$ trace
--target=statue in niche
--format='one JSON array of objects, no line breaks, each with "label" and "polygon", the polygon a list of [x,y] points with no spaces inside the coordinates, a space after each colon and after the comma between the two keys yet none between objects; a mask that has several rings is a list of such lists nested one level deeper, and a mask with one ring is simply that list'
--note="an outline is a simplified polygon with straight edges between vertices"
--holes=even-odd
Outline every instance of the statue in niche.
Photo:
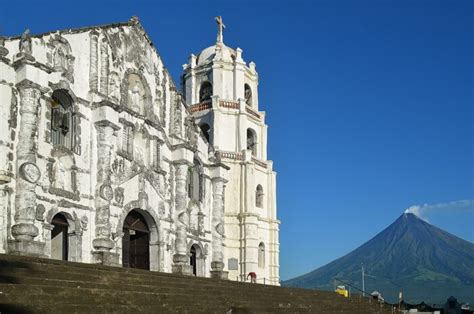
[{"label": "statue in niche", "polygon": [[57,188],[65,190],[66,188],[66,170],[63,164],[58,160],[54,163],[54,183],[55,188]]},{"label": "statue in niche", "polygon": [[32,42],[29,29],[26,29],[22,35],[20,40],[19,43],[19,49],[20,53],[23,52],[23,53],[31,55],[32,53]]},{"label": "statue in niche", "polygon": [[205,215],[201,212],[199,212],[198,215],[198,229],[200,232],[204,232],[204,217]]},{"label": "statue in niche", "polygon": [[135,83],[135,85],[131,91],[131,98],[130,96],[132,108],[137,111],[139,111],[141,106],[140,105],[140,90],[138,86],[138,83]]},{"label": "statue in niche", "polygon": [[189,141],[190,145],[194,147],[195,146],[197,145],[197,135],[195,127],[194,119],[192,117],[188,116],[187,118],[186,116],[185,126],[186,124],[186,137]]},{"label": "statue in niche", "polygon": [[109,97],[119,100],[120,98],[120,86],[119,79],[116,73],[112,73],[110,76],[109,81]]},{"label": "statue in niche", "polygon": [[68,66],[68,63],[66,58],[66,54],[62,45],[59,45],[55,50],[53,59],[54,63],[53,65],[56,71],[57,70],[66,70]]},{"label": "statue in niche", "polygon": [[193,206],[189,208],[189,227],[194,230],[197,230],[198,224],[198,222],[197,209]]}]

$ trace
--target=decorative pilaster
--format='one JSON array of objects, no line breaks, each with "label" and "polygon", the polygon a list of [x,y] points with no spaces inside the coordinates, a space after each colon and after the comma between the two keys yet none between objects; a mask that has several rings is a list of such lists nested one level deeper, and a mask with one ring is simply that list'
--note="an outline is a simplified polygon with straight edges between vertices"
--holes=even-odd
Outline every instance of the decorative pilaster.
[{"label": "decorative pilaster", "polygon": [[188,167],[186,162],[176,164],[175,183],[175,210],[177,218],[176,223],[177,228],[175,244],[175,253],[173,257],[172,273],[179,273],[185,275],[192,275],[192,269],[189,263],[187,248],[187,239],[186,228],[189,222],[189,217],[186,208],[186,198],[187,196],[186,183]]},{"label": "decorative pilaster", "polygon": [[44,256],[44,243],[33,240],[38,234],[38,229],[34,224],[36,209],[36,195],[35,188],[41,174],[36,162],[37,133],[41,91],[37,85],[28,81],[23,81],[18,87],[20,94],[20,123],[18,135],[18,143],[16,149],[16,179],[15,202],[15,225],[13,225],[11,230],[14,240],[9,240],[9,254],[39,256]]},{"label": "decorative pilaster", "polygon": [[101,70],[100,68],[101,73],[100,82],[100,92],[105,95],[108,95],[108,85],[109,63],[108,46],[107,39],[103,38],[101,43],[100,56]]},{"label": "decorative pilaster", "polygon": [[91,91],[97,91],[98,85],[98,37],[99,35],[97,31],[94,30],[90,32],[90,57],[89,80],[89,86]]},{"label": "decorative pilaster", "polygon": [[212,250],[211,273],[211,277],[221,279],[228,279],[228,272],[224,271],[223,243],[225,235],[224,228],[224,186],[225,180],[222,178],[214,178],[212,181],[213,196],[212,209]]},{"label": "decorative pilaster", "polygon": [[97,139],[97,179],[95,197],[96,216],[95,221],[96,228],[95,233],[95,238],[93,241],[93,246],[95,250],[93,254],[95,261],[105,265],[118,265],[118,254],[110,251],[114,248],[114,242],[111,238],[110,209],[110,205],[113,198],[113,191],[110,183],[111,169],[111,153],[114,129],[116,126],[105,120],[96,123]]}]

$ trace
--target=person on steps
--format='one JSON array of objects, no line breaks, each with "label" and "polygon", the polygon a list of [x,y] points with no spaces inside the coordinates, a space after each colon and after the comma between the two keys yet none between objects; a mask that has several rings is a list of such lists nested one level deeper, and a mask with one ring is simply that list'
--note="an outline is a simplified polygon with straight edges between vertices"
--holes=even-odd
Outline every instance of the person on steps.
[{"label": "person on steps", "polygon": [[248,277],[247,275],[247,280],[250,276],[251,282],[252,283],[256,283],[257,277],[256,273],[254,272],[249,272]]}]

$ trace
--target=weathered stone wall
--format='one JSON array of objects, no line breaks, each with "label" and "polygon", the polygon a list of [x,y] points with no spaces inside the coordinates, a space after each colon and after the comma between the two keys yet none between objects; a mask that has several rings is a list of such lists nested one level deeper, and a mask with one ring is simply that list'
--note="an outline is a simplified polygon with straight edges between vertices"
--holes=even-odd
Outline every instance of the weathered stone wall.
[{"label": "weathered stone wall", "polygon": [[[106,26],[54,32],[31,37],[26,31],[21,38],[8,38],[0,44],[0,157],[0,251],[17,254],[51,256],[52,219],[59,212],[67,218],[69,226],[69,260],[121,265],[123,226],[124,219],[131,210],[140,210],[150,230],[150,269],[169,272],[178,264],[177,271],[188,273],[189,248],[193,243],[200,248],[202,268],[201,275],[210,276],[214,250],[220,248],[212,244],[215,238],[212,223],[214,210],[211,180],[218,179],[225,183],[225,166],[216,163],[208,143],[203,139],[156,50],[136,18],[132,18],[129,22]],[[187,191],[188,170],[195,159],[199,160],[202,168],[203,197],[197,201],[189,198]],[[70,116],[59,116],[56,112],[58,90],[71,101]],[[53,135],[58,124],[65,134],[73,134],[65,145],[56,143]],[[215,175],[215,167],[224,169]]]}]

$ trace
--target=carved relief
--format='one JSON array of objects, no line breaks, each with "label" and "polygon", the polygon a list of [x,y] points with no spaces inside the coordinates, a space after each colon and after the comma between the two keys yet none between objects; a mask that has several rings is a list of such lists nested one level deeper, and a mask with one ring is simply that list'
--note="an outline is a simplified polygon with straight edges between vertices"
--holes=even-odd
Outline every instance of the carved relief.
[{"label": "carved relief", "polygon": [[58,189],[65,191],[72,192],[76,192],[77,185],[74,161],[73,157],[67,152],[60,149],[53,151],[53,156],[56,157],[52,167],[50,166],[51,171],[51,175],[50,179],[53,188]]},{"label": "carved relief", "polygon": [[38,204],[36,208],[36,210],[35,219],[39,221],[44,221],[44,217],[45,209],[44,205],[40,204]]},{"label": "carved relief", "polygon": [[137,70],[128,69],[125,74],[124,78],[121,85],[121,93],[120,97],[121,105],[129,108],[142,115],[145,113],[145,107],[151,106],[151,94],[150,89],[146,81],[142,75]]},{"label": "carved relief", "polygon": [[124,201],[124,188],[120,187],[117,187],[115,190],[115,200],[118,204],[122,206]]},{"label": "carved relief", "polygon": [[100,189],[100,197],[103,199],[107,201],[111,201],[113,198],[113,190],[111,186],[110,185],[105,183],[105,184],[102,185]]},{"label": "carved relief", "polygon": [[88,224],[88,220],[87,216],[83,215],[81,218],[81,224],[82,228],[84,231],[87,230]]},{"label": "carved relief", "polygon": [[39,179],[41,175],[40,171],[37,165],[33,163],[29,162],[25,162],[20,166],[19,170],[22,177],[22,178],[31,183],[36,183]]},{"label": "carved relief", "polygon": [[108,95],[108,86],[109,66],[109,62],[108,43],[106,39],[107,38],[103,38],[101,43],[100,50],[100,61],[101,65],[100,72],[100,92],[104,94],[104,95]]},{"label": "carved relief", "polygon": [[[67,40],[63,37],[58,34],[51,37],[49,41],[48,46],[52,51],[52,57],[48,58],[55,72],[62,72],[62,76],[69,80],[70,82],[74,82],[74,62],[75,58],[72,54],[72,50]],[[51,56],[51,54],[48,55]]]},{"label": "carved relief", "polygon": [[109,94],[109,97],[118,102],[119,102],[120,98],[120,80],[117,73],[115,72],[111,72],[109,79],[109,86],[108,90]]}]

